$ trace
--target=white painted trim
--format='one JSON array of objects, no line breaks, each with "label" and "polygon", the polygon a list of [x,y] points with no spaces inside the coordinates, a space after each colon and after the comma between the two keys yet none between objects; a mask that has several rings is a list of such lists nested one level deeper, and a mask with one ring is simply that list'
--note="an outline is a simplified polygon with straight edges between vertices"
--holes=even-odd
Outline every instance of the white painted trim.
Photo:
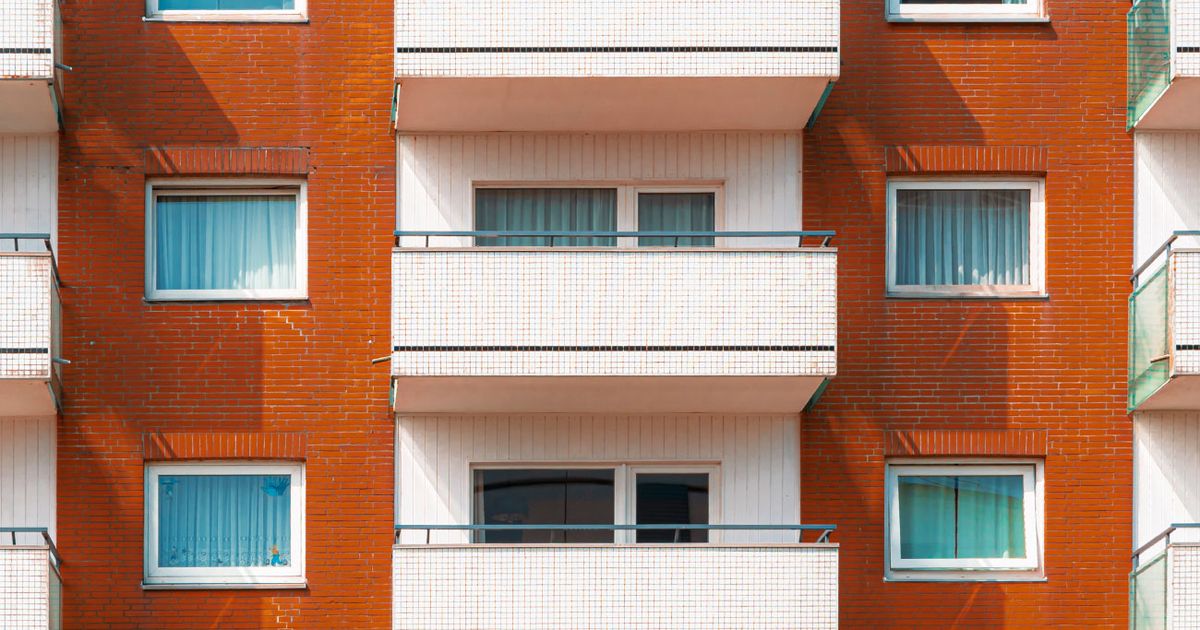
[{"label": "white painted trim", "polygon": [[[932,298],[1045,298],[1045,240],[1045,187],[1043,178],[942,177],[938,178],[906,177],[889,179],[887,187],[886,236],[886,289],[888,297]],[[896,195],[898,190],[1030,190],[1030,283],[1023,285],[897,285],[896,280]]]},{"label": "white painted trim", "polygon": [[228,22],[307,22],[307,0],[294,0],[295,8],[290,10],[170,10],[162,11],[158,10],[159,0],[146,0],[144,21]]},{"label": "white painted trim", "polygon": [[[932,460],[912,459],[892,460],[887,463],[885,486],[885,554],[887,561],[886,579],[917,580],[947,580],[970,581],[1042,579],[1044,527],[1044,462],[1035,459],[1005,460],[966,458],[952,460],[942,459]],[[901,540],[898,492],[898,476],[969,476],[1018,474],[1023,477],[1024,491],[1023,509],[1026,557],[1007,559],[962,558],[958,559],[905,559],[900,556]]]},{"label": "white painted trim", "polygon": [[[183,178],[177,179],[148,179],[146,183],[145,222],[145,296],[148,301],[198,301],[221,300],[245,301],[266,300],[307,300],[308,257],[307,182],[302,179]],[[160,196],[178,196],[182,195],[284,195],[296,197],[296,287],[288,289],[193,290],[156,290],[155,199]]]},{"label": "white painted trim", "polygon": [[971,3],[951,4],[934,3],[926,4],[906,4],[899,0],[887,0],[887,21],[900,22],[938,21],[943,22],[1043,22],[1049,21],[1044,12],[1042,0],[1030,0],[1025,4],[975,4]]},{"label": "white painted trim", "polygon": [[[158,462],[146,464],[145,473],[145,487],[144,586],[175,585],[186,588],[251,586],[269,584],[304,584],[305,550],[305,505],[304,464],[291,462],[247,462],[211,461],[202,463],[192,462]],[[158,566],[158,479],[161,474],[188,475],[291,475],[291,550],[292,564],[286,567],[224,567],[166,568]]]}]

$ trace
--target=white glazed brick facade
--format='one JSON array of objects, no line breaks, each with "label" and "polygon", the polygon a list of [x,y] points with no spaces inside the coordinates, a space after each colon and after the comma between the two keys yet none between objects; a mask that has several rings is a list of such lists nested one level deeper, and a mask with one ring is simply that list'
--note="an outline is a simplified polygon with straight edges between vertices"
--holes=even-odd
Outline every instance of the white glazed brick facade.
[{"label": "white glazed brick facade", "polygon": [[58,301],[53,279],[50,254],[32,254],[0,253],[0,379],[49,379],[51,375],[51,353],[58,341],[52,333],[57,320]]},{"label": "white glazed brick facade", "polygon": [[572,0],[396,0],[396,77],[671,77],[756,76],[837,77],[840,8],[838,0],[776,0],[729,2],[718,0],[609,0],[602,2]]},{"label": "white glazed brick facade", "polygon": [[[1195,77],[1200,76],[1200,45],[1200,0],[1172,0],[1171,4],[1174,15],[1174,23],[1172,31],[1172,46],[1176,49],[1174,57],[1175,61],[1174,73],[1188,77]],[[1191,52],[1179,52],[1181,48]]]},{"label": "white glazed brick facade", "polygon": [[682,545],[402,546],[394,547],[393,627],[399,630],[464,630],[651,629],[691,630],[710,629],[835,629],[838,622],[838,548],[834,545],[789,545]]},{"label": "white glazed brick facade", "polygon": [[55,15],[55,3],[51,0],[0,0],[0,80],[17,78],[48,79],[54,75]]},{"label": "white glazed brick facade", "polygon": [[1170,630],[1200,630],[1200,545],[1192,544],[1176,544],[1171,547],[1169,554],[1170,569],[1169,584],[1171,600],[1169,611],[1171,622],[1169,626]]},{"label": "white glazed brick facade", "polygon": [[830,249],[760,250],[654,250],[644,249],[574,250],[564,248],[520,251],[466,248],[443,250],[398,249],[393,252],[393,376],[833,376],[836,371],[836,250]]},{"label": "white glazed brick facade", "polygon": [[46,630],[58,627],[57,598],[59,594],[57,577],[50,565],[49,550],[43,547],[0,547],[0,628],[7,630]]}]

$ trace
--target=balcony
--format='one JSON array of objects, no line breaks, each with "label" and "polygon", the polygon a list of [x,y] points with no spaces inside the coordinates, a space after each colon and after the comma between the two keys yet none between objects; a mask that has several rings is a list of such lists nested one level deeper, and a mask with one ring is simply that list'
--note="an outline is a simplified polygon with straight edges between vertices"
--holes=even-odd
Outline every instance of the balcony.
[{"label": "balcony", "polygon": [[1200,129],[1200,112],[1193,105],[1200,97],[1200,0],[1135,0],[1128,14],[1128,126],[1142,130],[1175,130]]},{"label": "balcony", "polygon": [[[55,359],[59,355],[61,312],[54,260],[50,251],[10,251],[0,253],[0,416],[30,416],[55,414],[60,400],[61,366]],[[45,240],[47,250],[49,235],[0,234],[0,241],[11,239],[18,243],[34,237]]]},{"label": "balcony", "polygon": [[[393,552],[393,629],[439,629],[548,630],[572,627],[607,628],[749,628],[754,627],[826,629],[838,628],[838,545],[827,542],[827,530],[816,543],[557,544],[475,544],[395,545]],[[833,526],[811,526],[804,529],[821,529]]]},{"label": "balcony", "polygon": [[[395,410],[405,412],[799,412],[836,372],[836,249],[828,246],[832,232],[448,232],[397,232],[397,238],[455,239],[517,237],[558,239],[559,244],[582,237],[614,239],[620,245],[635,245],[640,238],[714,238],[718,247],[397,247],[393,252],[393,376]],[[766,238],[775,245],[750,248],[744,244]]]},{"label": "balcony", "polygon": [[45,528],[0,528],[0,625],[10,630],[48,630],[61,628],[61,606],[62,584],[59,569],[61,561],[51,538]]},{"label": "balcony", "polygon": [[59,127],[59,107],[62,85],[61,58],[62,26],[57,3],[53,0],[4,0],[0,13],[0,133],[32,133],[57,131]]},{"label": "balcony", "polygon": [[[1200,523],[1173,524],[1133,554],[1134,568],[1130,575],[1130,630],[1175,630],[1200,626],[1200,543],[1172,543],[1171,536],[1178,530],[1200,528]],[[1152,550],[1158,551],[1149,560],[1141,561]]]},{"label": "balcony", "polygon": [[396,0],[396,128],[406,131],[541,131],[802,129],[839,75],[840,5],[838,0],[735,2],[681,2],[674,0],[612,0],[604,3],[579,0]]}]

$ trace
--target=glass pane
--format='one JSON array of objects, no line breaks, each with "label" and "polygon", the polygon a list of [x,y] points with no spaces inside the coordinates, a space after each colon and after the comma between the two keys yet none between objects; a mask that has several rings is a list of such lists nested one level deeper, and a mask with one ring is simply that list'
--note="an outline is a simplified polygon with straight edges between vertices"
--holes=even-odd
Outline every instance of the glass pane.
[{"label": "glass pane", "polygon": [[942,559],[955,557],[955,502],[956,486],[954,477],[920,476],[899,476],[898,481],[898,493],[900,520],[901,557],[905,559]]},{"label": "glass pane", "polygon": [[[521,469],[517,470],[475,470],[475,512],[473,522],[479,524],[613,524],[615,499],[614,488],[614,471],[610,469]],[[613,532],[609,530],[592,531],[576,530],[509,530],[480,532],[474,537],[476,542],[498,543],[613,542]]]},{"label": "glass pane", "polygon": [[1027,285],[1030,281],[1030,190],[896,190],[896,283],[902,285]]},{"label": "glass pane", "polygon": [[291,558],[291,496],[289,475],[162,475],[158,477],[159,535],[159,567],[252,567],[289,566]]},{"label": "glass pane", "polygon": [[1026,554],[1023,510],[1024,482],[1020,475],[1008,476],[958,476],[958,558],[1024,558]]},{"label": "glass pane", "polygon": [[[710,232],[715,230],[715,193],[639,193],[638,198],[638,227],[640,231]],[[686,237],[682,238],[662,237],[640,237],[638,246],[653,246],[710,247],[714,245],[714,239],[710,237]]]},{"label": "glass pane", "polygon": [[159,0],[158,7],[160,11],[177,10],[294,10],[294,0]]},{"label": "glass pane", "polygon": [[296,197],[282,195],[222,196],[159,196],[155,203],[157,288],[163,290],[283,289],[296,288]]},{"label": "glass pane", "polygon": [[[542,189],[531,188],[527,189],[476,189],[475,224],[478,231],[564,231],[569,232],[616,231],[616,189],[568,189],[564,188]],[[497,238],[476,238],[476,246],[550,246],[552,240],[547,237],[501,237]],[[574,238],[560,237],[553,240],[553,246],[615,246],[617,239],[608,237],[586,237]]]},{"label": "glass pane", "polygon": [[[636,477],[636,523],[641,524],[709,524],[709,475],[705,473],[639,473]],[[637,532],[636,541],[641,542],[708,542],[707,530],[679,530],[677,540],[675,530],[644,530]]]},{"label": "glass pane", "polygon": [[951,4],[997,5],[1023,5],[1028,3],[1028,0],[900,0],[900,4],[915,4],[928,5]]}]

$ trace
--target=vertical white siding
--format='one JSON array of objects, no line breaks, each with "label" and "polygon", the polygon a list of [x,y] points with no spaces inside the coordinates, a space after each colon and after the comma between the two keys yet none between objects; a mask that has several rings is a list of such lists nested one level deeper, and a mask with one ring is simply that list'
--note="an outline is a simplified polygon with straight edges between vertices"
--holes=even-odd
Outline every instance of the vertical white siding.
[{"label": "vertical white siding", "polygon": [[[42,417],[0,417],[0,527],[48,527],[53,535],[55,531],[56,469],[56,447],[55,416]],[[37,544],[43,540],[39,536],[24,538],[18,537],[18,542]]]},{"label": "vertical white siding", "polygon": [[[57,204],[57,134],[43,135],[0,135],[0,232],[38,232],[53,233]],[[12,241],[0,242],[0,251],[12,251]]]},{"label": "vertical white siding", "polygon": [[[513,133],[402,135],[398,137],[399,227],[408,230],[460,230],[473,228],[473,187],[475,183],[517,182],[529,184],[540,182],[574,182],[626,184],[677,184],[702,182],[722,185],[724,210],[716,222],[719,230],[795,230],[801,227],[801,137],[798,133],[770,132],[721,133],[643,133],[553,134]],[[635,229],[635,217],[622,217],[621,229]]]},{"label": "vertical white siding", "polygon": [[[1134,419],[1135,512],[1135,544],[1140,545],[1159,533],[1172,523],[1183,522],[1200,522],[1200,412],[1135,412]],[[1185,541],[1200,541],[1200,532],[1180,532],[1172,540]]]},{"label": "vertical white siding", "polygon": [[[799,417],[792,415],[767,416],[701,415],[562,415],[397,416],[397,522],[408,524],[465,524],[471,522],[471,465],[477,463],[570,463],[694,463],[719,464],[721,522],[751,524],[799,523]],[[795,541],[795,534],[766,533],[738,534],[722,534],[724,541]],[[457,532],[435,532],[431,542],[466,542],[467,535]],[[402,542],[417,543],[424,541],[424,532],[408,532]]]},{"label": "vertical white siding", "polygon": [[[1135,138],[1135,267],[1143,262],[1176,230],[1200,230],[1200,133],[1157,133],[1137,132]],[[1183,246],[1200,246],[1200,239],[1183,239],[1177,244]]]}]

